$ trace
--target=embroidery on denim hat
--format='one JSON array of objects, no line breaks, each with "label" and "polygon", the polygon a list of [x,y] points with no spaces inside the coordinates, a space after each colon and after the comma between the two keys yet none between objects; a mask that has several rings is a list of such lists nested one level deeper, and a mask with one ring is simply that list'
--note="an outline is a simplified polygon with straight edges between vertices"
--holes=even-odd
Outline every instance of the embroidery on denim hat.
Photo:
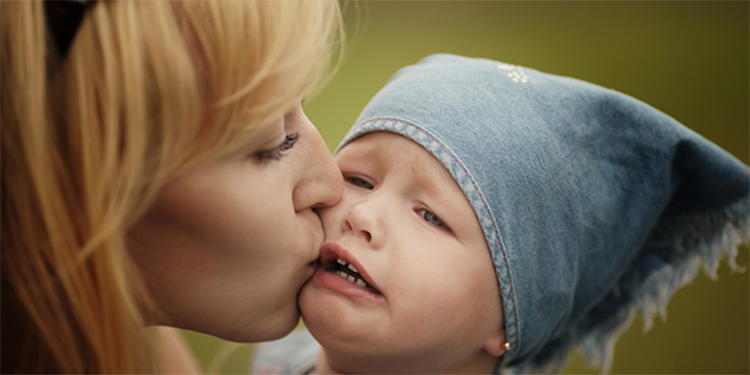
[{"label": "embroidery on denim hat", "polygon": [[[425,58],[419,65],[397,73],[379,98],[360,115],[368,129],[348,138],[352,139],[371,131],[392,131],[420,143],[443,164],[463,190],[477,216],[492,254],[504,306],[507,334],[513,351],[503,357],[496,372],[519,373],[561,371],[572,349],[578,347],[589,365],[600,366],[600,371],[606,372],[612,362],[615,341],[630,324],[636,311],[640,311],[646,330],[656,314],[664,314],[672,293],[696,277],[702,264],[708,276],[714,276],[719,261],[726,257],[733,270],[736,266],[737,244],[750,238],[750,204],[747,168],[734,162],[671,119],[624,95],[586,82],[487,60],[441,55]],[[622,238],[617,230],[617,241],[630,241],[636,233],[644,245],[619,247],[623,251],[635,251],[644,257],[621,263],[624,271],[579,272],[581,278],[600,272],[611,281],[580,284],[602,289],[599,293],[572,294],[581,305],[592,306],[592,298],[606,299],[566,321],[534,317],[534,311],[556,311],[543,296],[549,289],[529,276],[542,262],[525,257],[530,247],[512,241],[524,233],[519,214],[504,220],[504,212],[522,213],[522,205],[532,205],[533,201],[494,196],[494,187],[485,183],[481,170],[472,176],[462,173],[461,167],[474,166],[472,157],[485,157],[483,148],[473,148],[471,141],[481,143],[482,138],[461,139],[460,131],[470,132],[493,122],[493,118],[478,116],[483,109],[471,106],[486,99],[484,90],[472,90],[477,85],[496,91],[499,107],[516,119],[517,134],[530,139],[544,138],[544,130],[563,130],[576,137],[560,139],[572,146],[571,159],[587,166],[589,171],[571,186],[576,192],[587,189],[595,195],[598,191],[584,184],[591,176],[610,185],[607,176],[616,170],[605,166],[610,150],[629,155],[627,146],[617,151],[620,142],[601,143],[621,120],[627,120],[619,129],[639,129],[627,133],[629,141],[644,141],[651,153],[643,166],[637,163],[621,163],[619,167],[636,168],[638,177],[648,172],[666,185],[649,184],[638,191],[650,199],[667,198],[676,186],[688,192],[692,182],[706,181],[705,186],[699,183],[696,188],[712,194],[730,191],[737,200],[711,198],[706,204],[692,196],[683,202],[662,203],[674,210],[665,215],[651,202],[644,204],[651,216],[646,217],[655,227],[641,226],[638,232]],[[578,100],[563,103],[560,115],[571,127],[550,127],[551,122],[535,122],[549,113],[549,94],[557,91],[573,94]],[[726,188],[713,188],[718,173],[700,173],[701,169],[711,169],[715,166],[733,176],[742,167],[745,176],[726,182]],[[556,164],[554,159],[541,160],[531,157],[539,171],[554,176],[548,168]],[[455,106],[472,121],[462,125],[448,108],[460,101],[464,100]],[[586,249],[609,252],[612,246],[598,246],[595,237]],[[419,97],[420,109],[413,111],[406,104],[411,97]],[[453,139],[460,139],[453,149],[425,146],[443,142],[454,147]],[[501,152],[512,153],[523,144],[512,143]],[[688,162],[693,158],[706,159],[706,168]],[[465,79],[468,90],[453,90],[453,86]],[[587,223],[583,220],[559,220],[560,225]],[[480,178],[482,191],[472,190],[474,177]],[[511,167],[512,160],[498,158],[497,164]],[[666,176],[688,176],[688,181],[660,178]],[[630,208],[646,199],[631,199],[626,206]],[[554,265],[539,273],[554,276]],[[518,193],[527,184],[520,182],[513,185]],[[397,120],[398,116],[417,116],[415,120]],[[585,247],[573,245],[567,248],[576,252]],[[532,84],[522,87],[511,83],[526,83],[533,78]],[[419,113],[422,109],[435,110],[426,116]],[[588,131],[605,137],[586,137]],[[489,202],[484,199],[492,199],[492,209],[487,216]],[[606,161],[597,169],[597,160]],[[650,161],[662,163],[658,169]],[[558,266],[564,262],[548,262]]]},{"label": "embroidery on denim hat", "polygon": [[507,71],[506,75],[514,82],[527,83],[528,81],[528,77],[523,70],[522,67],[509,64],[505,63],[499,63],[497,66],[498,70]]},{"label": "embroidery on denim hat", "polygon": [[500,365],[506,364],[513,360],[520,351],[520,330],[514,289],[511,280],[507,254],[496,223],[489,206],[468,170],[448,146],[427,130],[412,122],[395,118],[381,117],[366,120],[355,124],[336,149],[336,153],[355,139],[369,133],[377,131],[387,131],[402,135],[421,145],[437,159],[450,173],[466,196],[478,218],[491,253],[498,281],[503,307],[506,339],[510,344],[511,349],[504,354]]}]

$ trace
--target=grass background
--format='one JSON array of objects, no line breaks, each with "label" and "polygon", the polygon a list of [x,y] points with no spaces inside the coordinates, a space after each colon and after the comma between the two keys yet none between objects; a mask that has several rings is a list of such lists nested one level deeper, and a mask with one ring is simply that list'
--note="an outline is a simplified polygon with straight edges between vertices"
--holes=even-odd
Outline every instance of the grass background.
[{"label": "grass background", "polygon": [[[414,63],[429,54],[442,52],[489,58],[557,74],[576,77],[632,95],[664,111],[748,163],[750,103],[749,86],[749,29],[750,5],[746,2],[527,2],[463,1],[353,1],[346,4],[346,20],[348,32],[347,52],[341,69],[320,95],[306,103],[306,110],[332,150],[343,136],[366,103],[398,68]],[[667,325],[658,319],[649,333],[643,336],[638,318],[617,344],[612,373],[750,373],[750,293],[748,273],[731,274],[726,266],[722,266],[718,283],[700,275],[690,287],[676,293],[669,307]],[[191,332],[184,333],[205,371],[212,373],[247,373],[252,345],[228,343],[215,338]],[[576,356],[566,369],[566,373],[594,373]],[[738,259],[740,265],[748,266],[748,251],[744,247]]]}]

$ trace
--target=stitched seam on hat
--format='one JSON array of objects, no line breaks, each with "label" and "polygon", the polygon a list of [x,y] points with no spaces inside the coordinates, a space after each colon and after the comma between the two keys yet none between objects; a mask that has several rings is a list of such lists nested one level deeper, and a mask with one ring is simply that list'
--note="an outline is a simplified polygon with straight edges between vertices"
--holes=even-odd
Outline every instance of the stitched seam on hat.
[{"label": "stitched seam on hat", "polygon": [[[367,133],[371,133],[371,129],[361,129],[366,125],[371,123],[380,121],[389,122],[394,122],[411,127],[430,138],[446,152],[457,166],[461,169],[463,174],[467,176],[471,176],[463,164],[457,157],[452,150],[445,145],[434,136],[420,126],[405,120],[389,117],[377,117],[355,124],[350,132],[336,149],[336,153],[343,147],[355,139]],[[509,285],[514,320],[513,325],[515,326],[516,336],[515,341],[511,345],[511,353],[513,357],[504,359],[504,363],[508,363],[518,355],[519,350],[512,350],[519,348],[518,344],[521,334],[514,288],[512,283],[510,270],[507,253],[502,241],[494,216],[488,215],[492,222],[492,227],[496,237],[496,240],[503,254],[503,262]],[[483,207],[486,212],[491,212],[484,196],[472,177],[468,179],[477,193]],[[393,132],[399,134],[391,129],[373,129]],[[400,134],[409,138],[407,134]],[[428,152],[430,151],[425,147]]]}]

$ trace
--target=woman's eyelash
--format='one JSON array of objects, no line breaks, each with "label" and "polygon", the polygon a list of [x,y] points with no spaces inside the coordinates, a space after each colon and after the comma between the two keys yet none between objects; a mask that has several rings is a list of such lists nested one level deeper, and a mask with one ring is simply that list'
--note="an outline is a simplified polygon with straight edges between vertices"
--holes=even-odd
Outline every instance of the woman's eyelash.
[{"label": "woman's eyelash", "polygon": [[279,145],[271,149],[263,151],[258,152],[257,156],[260,161],[279,160],[283,157],[287,155],[285,152],[292,148],[296,143],[299,138],[298,133],[295,133],[286,135],[285,140]]}]

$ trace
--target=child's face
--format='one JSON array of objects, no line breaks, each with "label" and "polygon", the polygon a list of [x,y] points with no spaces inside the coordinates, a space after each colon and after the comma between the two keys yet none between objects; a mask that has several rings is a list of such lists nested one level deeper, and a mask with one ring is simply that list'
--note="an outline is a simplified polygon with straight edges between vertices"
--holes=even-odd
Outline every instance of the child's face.
[{"label": "child's face", "polygon": [[[399,135],[379,131],[362,137],[341,150],[336,159],[346,181],[343,197],[337,205],[319,211],[327,241],[321,251],[321,266],[300,294],[300,304],[307,327],[325,349],[327,356],[341,367],[349,367],[346,363],[364,365],[371,371],[387,373],[392,366],[400,371],[417,372],[433,368],[442,371],[467,359],[476,361],[478,355],[487,357],[488,345],[500,346],[504,341],[501,301],[493,263],[480,226],[468,201],[447,170],[430,154],[419,145]],[[337,258],[354,265],[367,285],[356,279],[352,282],[339,276],[345,266],[337,266]],[[352,366],[349,371],[363,371]]]}]

